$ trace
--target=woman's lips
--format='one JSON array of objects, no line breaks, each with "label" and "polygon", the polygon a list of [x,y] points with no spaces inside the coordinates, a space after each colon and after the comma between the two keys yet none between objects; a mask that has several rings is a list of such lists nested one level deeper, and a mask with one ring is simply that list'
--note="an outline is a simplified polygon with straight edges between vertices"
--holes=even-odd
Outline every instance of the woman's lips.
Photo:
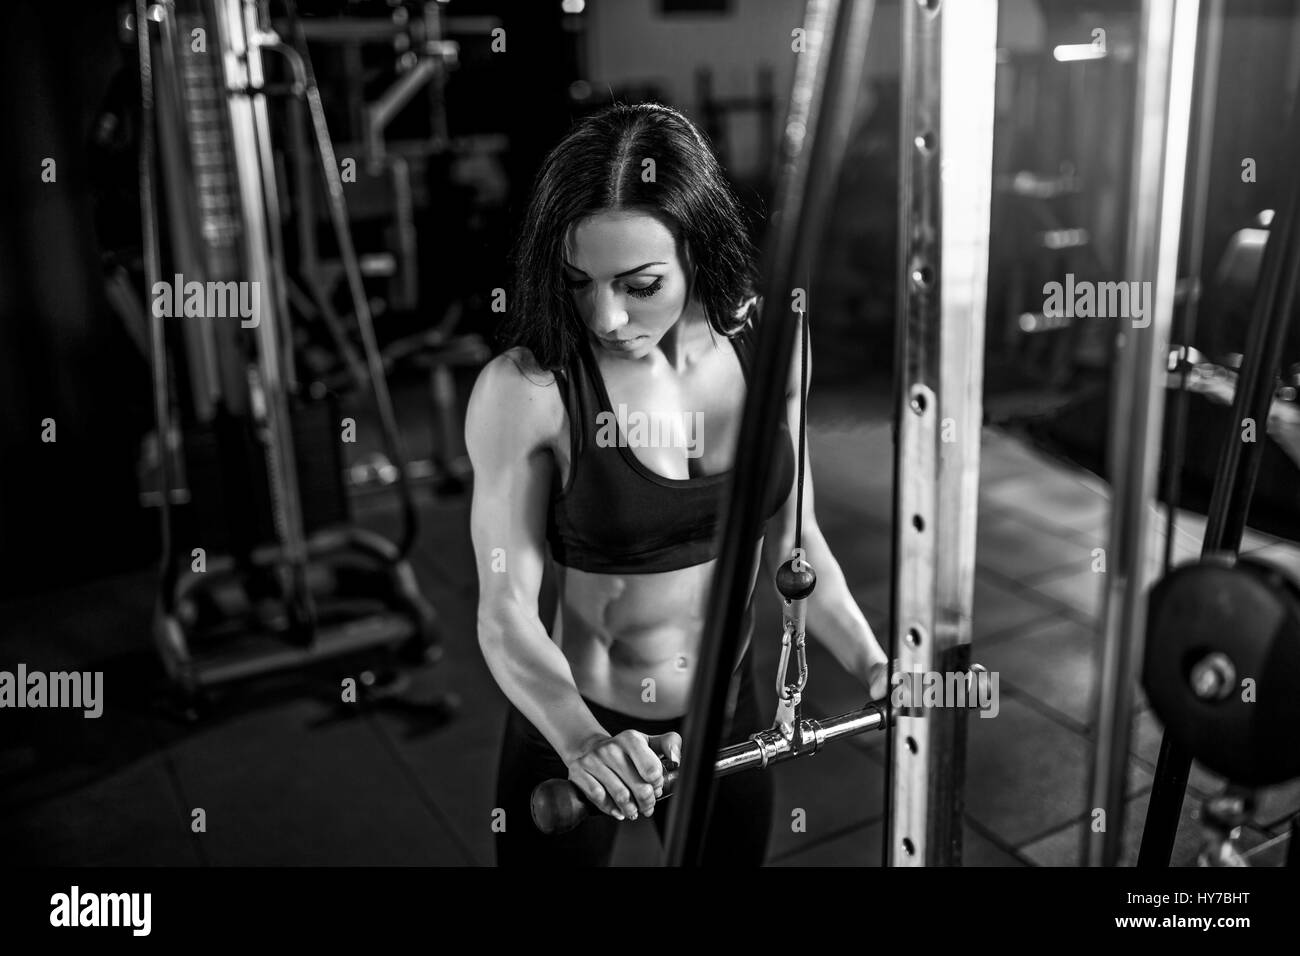
[{"label": "woman's lips", "polygon": [[642,335],[626,339],[618,339],[614,340],[606,339],[602,339],[603,344],[610,348],[619,349],[626,349],[631,347],[648,336]]}]

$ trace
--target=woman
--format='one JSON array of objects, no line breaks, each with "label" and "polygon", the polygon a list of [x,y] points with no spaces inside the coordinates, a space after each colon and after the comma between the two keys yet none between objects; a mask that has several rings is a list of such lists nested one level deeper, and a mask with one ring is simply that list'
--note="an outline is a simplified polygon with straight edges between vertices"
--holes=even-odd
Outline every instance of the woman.
[{"label": "woman", "polygon": [[[498,863],[608,864],[618,820],[652,816],[661,833],[666,814],[653,812],[663,784],[663,761],[680,759],[682,721],[697,663],[722,501],[740,427],[756,317],[754,255],[737,204],[710,149],[692,123],[671,108],[615,105],[581,121],[548,156],[537,178],[515,254],[515,283],[501,340],[510,347],[482,370],[468,405],[465,437],[475,474],[471,521],[480,588],[477,635],[488,666],[512,705],[500,760],[496,805],[505,811],[505,831],[497,834]],[[820,581],[808,604],[808,630],[877,697],[884,697],[884,657],[814,519],[811,473],[806,470],[803,545]],[[769,775],[748,772],[719,780],[704,860],[758,865],[765,853],[772,798]],[[765,502],[766,534],[755,541],[751,599],[761,559],[768,575],[789,557],[794,531],[794,454],[789,423],[798,421],[798,361],[785,388],[789,417],[775,437],[781,461],[770,502]],[[566,835],[544,837],[531,824],[528,797],[538,782],[566,776],[605,813]],[[747,655],[742,652],[733,686],[733,740],[770,725],[756,710]],[[550,635],[538,613],[538,596],[546,560],[553,560],[559,601]],[[677,428],[642,428],[647,422],[678,422]]]}]

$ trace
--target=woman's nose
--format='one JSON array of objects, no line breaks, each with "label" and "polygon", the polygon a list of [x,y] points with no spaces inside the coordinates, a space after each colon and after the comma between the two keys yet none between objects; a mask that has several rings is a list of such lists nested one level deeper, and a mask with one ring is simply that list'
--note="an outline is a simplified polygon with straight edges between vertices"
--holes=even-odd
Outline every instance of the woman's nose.
[{"label": "woman's nose", "polygon": [[592,328],[594,333],[602,337],[608,337],[627,324],[628,317],[620,297],[609,291],[601,291],[596,293],[592,321]]}]

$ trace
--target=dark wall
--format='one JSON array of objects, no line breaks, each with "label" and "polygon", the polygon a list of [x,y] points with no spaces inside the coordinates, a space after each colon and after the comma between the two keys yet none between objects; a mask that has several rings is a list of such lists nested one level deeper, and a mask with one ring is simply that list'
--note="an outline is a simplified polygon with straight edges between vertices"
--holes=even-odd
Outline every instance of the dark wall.
[{"label": "dark wall", "polygon": [[[0,408],[0,594],[20,594],[59,583],[91,578],[148,560],[156,545],[149,519],[138,506],[134,470],[139,437],[148,422],[147,366],[103,298],[99,249],[95,238],[92,182],[96,171],[87,150],[90,131],[117,60],[112,6],[81,0],[56,6],[22,0],[4,7],[5,27],[0,32],[0,129],[5,130],[6,147],[0,153]],[[55,419],[56,442],[42,442],[42,419]],[[42,183],[42,161],[55,159],[55,182]]]}]

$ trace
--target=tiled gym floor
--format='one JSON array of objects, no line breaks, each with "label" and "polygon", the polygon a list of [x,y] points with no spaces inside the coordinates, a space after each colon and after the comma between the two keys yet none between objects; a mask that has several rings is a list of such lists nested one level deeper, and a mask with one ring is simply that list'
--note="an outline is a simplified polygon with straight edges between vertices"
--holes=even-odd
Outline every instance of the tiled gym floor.
[{"label": "tiled gym floor", "polygon": [[[0,714],[0,863],[75,865],[308,864],[488,864],[492,858],[493,778],[504,703],[478,652],[474,630],[476,583],[469,551],[467,500],[431,500],[426,492],[416,573],[444,621],[446,659],[415,674],[403,698],[363,706],[339,704],[338,671],[265,681],[234,695],[192,724],[161,702],[159,669],[148,641],[153,575],[141,572],[0,607],[0,668],[104,670],[106,707],[98,721],[62,712],[15,710]],[[1105,543],[1106,491],[1095,479],[1043,457],[1004,432],[984,430],[973,658],[1001,675],[1001,710],[996,720],[971,719],[966,790],[965,861],[972,865],[1074,865],[1087,802],[1096,618],[1103,577],[1091,570],[1093,548]],[[866,415],[859,399],[816,393],[810,407],[810,439],[820,522],[870,622],[883,633],[888,595],[890,480],[889,427],[877,402]],[[883,744],[878,735],[833,746],[815,757],[773,768],[777,794],[769,857],[773,865],[878,865],[882,827]],[[1142,704],[1130,764],[1125,863],[1134,860],[1160,738],[1159,725]],[[814,712],[835,713],[860,704],[860,689],[813,643],[807,703]],[[780,615],[770,588],[762,590],[755,650],[758,684],[770,710]],[[1256,821],[1242,836],[1247,847],[1276,835],[1300,806],[1300,782],[1265,792]],[[1199,801],[1217,787],[1213,775],[1194,767],[1174,859],[1180,866],[1195,860]],[[645,821],[627,826],[615,862],[651,862],[657,847]],[[1204,519],[1182,514],[1175,550],[1181,560],[1195,556]],[[438,727],[431,701],[444,690],[457,693],[463,704],[453,724]],[[1300,551],[1251,532],[1244,546],[1299,560]],[[393,519],[374,500],[357,502],[363,521],[381,530]],[[206,833],[190,830],[195,808],[206,814]],[[792,832],[795,808],[804,810],[806,831]]]}]

